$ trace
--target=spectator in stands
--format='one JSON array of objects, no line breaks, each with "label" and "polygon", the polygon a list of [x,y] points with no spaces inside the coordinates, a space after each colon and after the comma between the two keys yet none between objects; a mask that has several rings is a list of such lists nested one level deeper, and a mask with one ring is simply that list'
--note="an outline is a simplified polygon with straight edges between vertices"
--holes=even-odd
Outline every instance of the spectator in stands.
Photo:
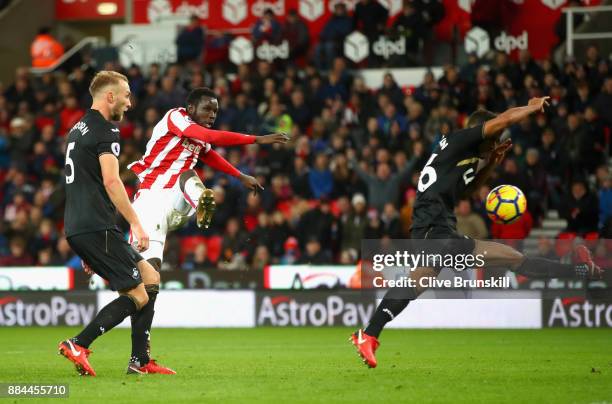
[{"label": "spectator in stands", "polygon": [[346,5],[342,2],[336,2],[334,6],[334,10],[332,15],[321,31],[319,44],[315,52],[318,67],[324,70],[328,68],[335,57],[342,54],[343,44],[345,37],[352,32],[354,26],[353,21],[348,15]]},{"label": "spectator in stands", "polygon": [[484,220],[477,214],[472,211],[471,204],[469,199],[461,199],[458,204],[455,210],[457,221],[457,231],[461,234],[474,239],[486,239],[488,236],[488,232]]},{"label": "spectator in stands", "polygon": [[290,60],[294,61],[307,53],[309,47],[310,37],[308,27],[298,14],[297,10],[291,8],[288,12],[286,19],[282,27],[282,37],[288,41],[290,49]]},{"label": "spectator in stands", "polygon": [[177,86],[175,80],[169,76],[164,76],[161,81],[161,89],[155,96],[154,104],[156,108],[164,113],[170,109],[175,108],[184,104],[186,95],[183,89]]},{"label": "spectator in stands", "polygon": [[279,263],[282,265],[291,265],[297,263],[300,257],[298,240],[292,236],[287,238],[283,245],[284,253],[280,259]]},{"label": "spectator in stands", "polygon": [[609,113],[610,109],[612,106],[612,77],[607,77],[605,80],[601,91],[597,97],[594,103],[595,108],[599,114],[606,123],[608,127],[612,126],[612,114]]},{"label": "spectator in stands", "polygon": [[406,118],[398,113],[394,104],[389,102],[385,107],[381,114],[377,117],[378,128],[384,137],[384,138],[389,139],[391,136],[392,128],[395,124],[399,133],[406,133],[408,128]]},{"label": "spectator in stands", "polygon": [[599,208],[599,228],[603,229],[605,225],[612,216],[612,178],[606,165],[599,166],[596,172],[596,176],[598,188]]},{"label": "spectator in stands", "polygon": [[567,196],[563,199],[559,215],[568,221],[566,231],[578,233],[580,235],[598,230],[599,214],[599,203],[597,195],[590,192],[586,181],[580,179],[572,181],[571,189]]},{"label": "spectator in stands", "polygon": [[30,52],[32,60],[32,66],[36,68],[46,68],[51,66],[64,54],[64,49],[60,42],[55,39],[51,34],[51,29],[48,27],[44,27],[39,30],[30,47]]},{"label": "spectator in stands", "polygon": [[259,117],[255,108],[250,103],[245,93],[238,93],[235,98],[235,106],[236,112],[235,117],[230,124],[232,131],[243,133],[255,133],[260,124],[259,121]]},{"label": "spectator in stands", "polygon": [[367,224],[366,210],[367,206],[365,197],[361,194],[358,193],[353,196],[352,201],[353,213],[349,214],[342,218],[340,223],[341,227],[341,250],[344,250],[352,248],[358,251],[361,247],[361,241],[364,235]]},{"label": "spectator in stands", "polygon": [[177,51],[177,60],[179,64],[192,63],[201,61],[201,56],[204,50],[205,38],[205,33],[200,24],[199,18],[195,15],[191,15],[189,24],[180,31],[176,39]]},{"label": "spectator in stands", "polygon": [[284,111],[284,106],[278,102],[273,102],[268,111],[263,118],[262,125],[260,129],[260,133],[291,133],[293,124],[291,116]]},{"label": "spectator in stands", "polygon": [[22,237],[16,236],[10,240],[10,251],[9,255],[0,257],[0,266],[29,266],[34,265],[34,261],[31,255],[27,254],[26,245],[26,240]]},{"label": "spectator in stands", "polygon": [[25,166],[28,159],[28,152],[32,145],[33,135],[30,124],[26,119],[19,117],[11,119],[10,128],[10,132],[9,145],[11,153],[10,156],[13,165],[18,166],[22,169],[26,168]]},{"label": "spectator in stands", "polygon": [[385,203],[389,202],[398,203],[399,199],[400,184],[411,174],[417,162],[417,158],[413,157],[410,161],[406,163],[403,167],[399,167],[398,172],[393,174],[388,163],[382,163],[377,165],[375,175],[370,173],[359,165],[353,158],[353,168],[358,176],[367,184],[368,190],[368,198],[369,204],[379,210],[383,209]]},{"label": "spectator in stands", "polygon": [[356,6],[353,16],[354,20],[354,25],[356,29],[365,34],[371,43],[378,39],[378,36],[384,33],[389,14],[388,10],[377,1],[375,0],[361,0]]},{"label": "spectator in stands", "polygon": [[200,271],[204,271],[209,270],[215,268],[215,264],[208,259],[208,249],[206,243],[199,243],[196,247],[192,255],[186,258],[186,259],[182,266],[182,269],[189,270]]},{"label": "spectator in stands", "polygon": [[310,238],[306,244],[304,253],[298,261],[299,264],[321,265],[325,264],[331,261],[331,255],[328,250],[321,249],[321,244],[319,240],[315,238]]},{"label": "spectator in stands", "polygon": [[263,42],[277,43],[281,37],[281,27],[274,12],[270,7],[264,11],[263,15],[255,24],[252,30],[252,35],[253,39],[256,44]]},{"label": "spectator in stands", "polygon": [[331,196],[333,189],[333,177],[328,164],[328,156],[324,153],[320,153],[316,155],[313,169],[309,171],[308,178],[311,192],[314,198],[319,199]]},{"label": "spectator in stands", "polygon": [[384,205],[384,208],[380,217],[382,228],[382,234],[387,237],[394,239],[395,238],[401,238],[402,231],[401,230],[401,224],[399,219],[399,215],[395,207],[395,204],[389,202]]},{"label": "spectator in stands", "polygon": [[265,245],[260,245],[256,247],[251,263],[250,270],[256,270],[263,271],[263,269],[271,263],[270,258],[269,248]]},{"label": "spectator in stands", "polygon": [[10,150],[10,139],[7,135],[5,129],[0,127],[0,169],[5,170],[9,167],[11,159],[10,156],[11,151]]},{"label": "spectator in stands", "polygon": [[325,198],[321,199],[318,207],[309,210],[302,215],[296,228],[296,233],[302,248],[306,245],[307,241],[312,238],[318,239],[327,250],[331,245],[332,228],[335,221],[333,216],[330,211],[329,201]]},{"label": "spectator in stands", "polygon": [[306,104],[305,99],[304,91],[301,89],[295,89],[291,94],[290,102],[288,108],[288,113],[291,117],[294,123],[299,126],[300,131],[305,131],[308,127],[312,119],[311,108]]},{"label": "spectator in stands", "polygon": [[535,148],[527,149],[524,171],[526,175],[526,181],[529,185],[526,190],[527,205],[534,219],[535,223],[539,224],[544,215],[545,205],[548,196],[547,193],[547,185],[546,172],[539,160],[539,151]]},{"label": "spectator in stands", "polygon": [[587,136],[585,128],[581,121],[581,117],[577,114],[569,114],[567,118],[567,125],[561,134],[563,158],[560,160],[563,164],[569,174],[580,176],[584,175],[585,162],[590,158],[587,153],[589,140]]},{"label": "spectator in stands", "polygon": [[585,109],[584,118],[584,123],[587,137],[590,141],[586,145],[587,149],[586,153],[591,157],[585,162],[586,169],[590,172],[594,172],[599,165],[605,162],[606,144],[605,124],[598,114],[591,102]]},{"label": "spectator in stands", "polygon": [[240,254],[246,250],[247,244],[247,236],[241,228],[240,222],[237,218],[233,217],[228,220],[225,233],[223,236],[222,247],[221,247],[223,256],[227,259],[232,257],[236,254]]},{"label": "spectator in stands", "polygon": [[86,112],[80,107],[77,99],[74,95],[70,95],[65,99],[64,106],[60,112],[60,127],[59,134],[62,136],[66,136],[70,130],[81,118]]},{"label": "spectator in stands", "polygon": [[404,0],[400,14],[393,21],[392,26],[395,32],[395,35],[404,39],[407,53],[407,55],[413,63],[419,59],[418,55],[422,40],[425,33],[425,22],[422,15],[416,7],[416,2]]},{"label": "spectator in stands", "polygon": [[68,266],[74,268],[81,268],[80,258],[72,251],[65,237],[60,237],[57,242],[55,252],[51,260],[51,264],[57,266]]}]

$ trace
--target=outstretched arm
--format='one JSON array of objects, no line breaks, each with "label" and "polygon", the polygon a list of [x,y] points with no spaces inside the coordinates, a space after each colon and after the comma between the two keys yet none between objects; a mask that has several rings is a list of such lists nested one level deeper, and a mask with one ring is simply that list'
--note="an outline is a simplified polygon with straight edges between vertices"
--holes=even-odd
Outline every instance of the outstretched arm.
[{"label": "outstretched arm", "polygon": [[251,144],[256,142],[256,136],[250,135],[246,135],[234,132],[208,129],[196,124],[192,124],[185,129],[182,133],[186,137],[203,141],[212,145],[221,146],[234,146]]},{"label": "outstretched arm", "polygon": [[184,136],[195,139],[201,140],[215,146],[234,146],[251,144],[255,143],[260,144],[286,143],[289,139],[287,135],[281,133],[277,134],[272,134],[261,136],[247,135],[234,132],[208,129],[196,124],[190,126],[183,132]]},{"label": "outstretched arm", "polygon": [[263,136],[257,136],[249,135],[228,131],[214,130],[198,125],[183,112],[176,110],[169,114],[168,121],[168,128],[173,134],[203,141],[212,145],[221,146],[234,146],[251,144],[256,143],[260,144],[285,143],[289,140],[288,136],[284,134],[274,134]]},{"label": "outstretched arm", "polygon": [[483,133],[485,138],[495,136],[503,130],[527,117],[532,114],[539,111],[544,112],[544,107],[549,105],[549,101],[550,97],[546,96],[547,97],[534,98],[530,99],[527,106],[512,108],[502,113],[495,118],[490,120],[485,123]]}]

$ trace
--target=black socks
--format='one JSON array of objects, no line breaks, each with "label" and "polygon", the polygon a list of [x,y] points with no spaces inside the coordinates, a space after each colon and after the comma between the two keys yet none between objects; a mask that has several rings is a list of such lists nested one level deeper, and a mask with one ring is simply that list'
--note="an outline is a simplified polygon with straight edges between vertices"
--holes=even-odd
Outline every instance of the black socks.
[{"label": "black socks", "polygon": [[526,257],[522,264],[513,272],[528,277],[540,279],[561,278],[577,278],[584,279],[588,274],[588,269],[585,264],[571,265],[573,264],[564,264],[557,261],[542,258]]},{"label": "black socks", "polygon": [[368,335],[378,338],[382,330],[387,323],[392,320],[404,310],[411,300],[415,300],[417,297],[417,293],[415,288],[405,287],[407,288],[392,288],[388,290],[376,310],[364,332]]},{"label": "black socks", "polygon": [[91,322],[75,337],[71,340],[83,347],[88,348],[93,341],[105,332],[113,328],[122,322],[127,317],[137,312],[137,308],[136,304],[131,298],[126,295],[122,295],[101,309],[92,322]]},{"label": "black socks", "polygon": [[159,285],[144,285],[149,298],[148,304],[143,307],[140,311],[131,316],[132,332],[131,336],[132,340],[132,352],[130,362],[138,362],[139,366],[145,366],[150,360],[148,345],[149,346],[150,331],[154,314],[154,307],[157,296],[159,292]]}]

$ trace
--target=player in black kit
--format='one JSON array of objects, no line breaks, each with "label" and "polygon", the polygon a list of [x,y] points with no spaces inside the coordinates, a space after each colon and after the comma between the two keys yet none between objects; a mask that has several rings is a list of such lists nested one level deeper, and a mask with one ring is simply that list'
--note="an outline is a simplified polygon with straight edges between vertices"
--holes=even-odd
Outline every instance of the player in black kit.
[{"label": "player in black kit", "polygon": [[[544,110],[550,97],[532,98],[527,106],[510,109],[499,115],[483,110],[476,111],[468,119],[467,128],[443,137],[432,153],[419,178],[417,197],[413,212],[411,239],[433,240],[428,247],[443,255],[447,254],[478,255],[486,253],[486,266],[491,267],[508,267],[516,273],[535,278],[601,278],[601,270],[592,260],[589,250],[583,245],[575,247],[575,264],[566,264],[541,258],[527,257],[510,247],[500,243],[471,239],[457,233],[454,208],[459,198],[473,193],[483,185],[511,147],[511,141],[499,139],[503,130],[536,112]],[[359,330],[350,336],[350,340],[367,366],[376,367],[375,351],[380,346],[378,338],[384,326],[402,312],[410,301],[416,299],[427,288],[418,287],[392,288],[387,291],[365,330]],[[422,277],[435,278],[442,268],[420,267],[412,271],[410,276],[418,286]]]},{"label": "player in black kit", "polygon": [[101,309],[94,319],[77,336],[60,342],[58,352],[74,363],[78,372],[82,375],[95,376],[95,372],[88,361],[89,347],[94,340],[120,323],[128,316],[132,316],[132,362],[137,365],[131,373],[157,373],[174,374],[172,370],[160,366],[149,358],[146,350],[147,338],[153,318],[153,305],[159,289],[160,278],[156,270],[127,243],[115,223],[116,209],[125,218],[139,241],[137,247],[141,251],[148,249],[149,239],[132,207],[119,175],[118,157],[120,153],[119,129],[109,121],[120,121],[125,111],[131,106],[128,80],[124,75],[110,71],[101,71],[92,80],[89,90],[93,99],[92,107],[70,131],[67,138],[65,174],[66,188],[65,229],[67,240],[71,247],[82,259],[84,268],[89,272],[93,271],[109,282],[111,288],[119,292],[119,297]]}]

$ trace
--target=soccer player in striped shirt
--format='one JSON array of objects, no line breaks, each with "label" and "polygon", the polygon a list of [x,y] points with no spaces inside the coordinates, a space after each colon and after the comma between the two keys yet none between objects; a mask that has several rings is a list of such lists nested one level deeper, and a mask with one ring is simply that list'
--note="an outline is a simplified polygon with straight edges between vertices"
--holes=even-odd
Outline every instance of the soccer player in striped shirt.
[{"label": "soccer player in striped shirt", "polygon": [[[237,146],[255,143],[262,144],[285,143],[290,139],[284,134],[271,134],[263,136],[255,136],[211,129],[215,121],[219,106],[217,95],[210,88],[196,88],[189,93],[186,102],[186,108],[176,108],[169,110],[155,126],[143,157],[127,166],[139,177],[140,185],[133,202],[133,207],[150,238],[148,249],[141,255],[159,271],[163,258],[164,245],[167,233],[182,226],[195,214],[198,227],[209,228],[215,207],[213,190],[206,188],[193,168],[199,160],[214,169],[238,178],[248,188],[255,191],[264,187],[253,177],[242,173],[212,149],[212,146]],[[153,307],[149,304],[151,323],[153,316]],[[148,332],[146,336],[134,336],[131,338],[151,338]],[[130,240],[133,243],[137,241],[132,233]]]}]

